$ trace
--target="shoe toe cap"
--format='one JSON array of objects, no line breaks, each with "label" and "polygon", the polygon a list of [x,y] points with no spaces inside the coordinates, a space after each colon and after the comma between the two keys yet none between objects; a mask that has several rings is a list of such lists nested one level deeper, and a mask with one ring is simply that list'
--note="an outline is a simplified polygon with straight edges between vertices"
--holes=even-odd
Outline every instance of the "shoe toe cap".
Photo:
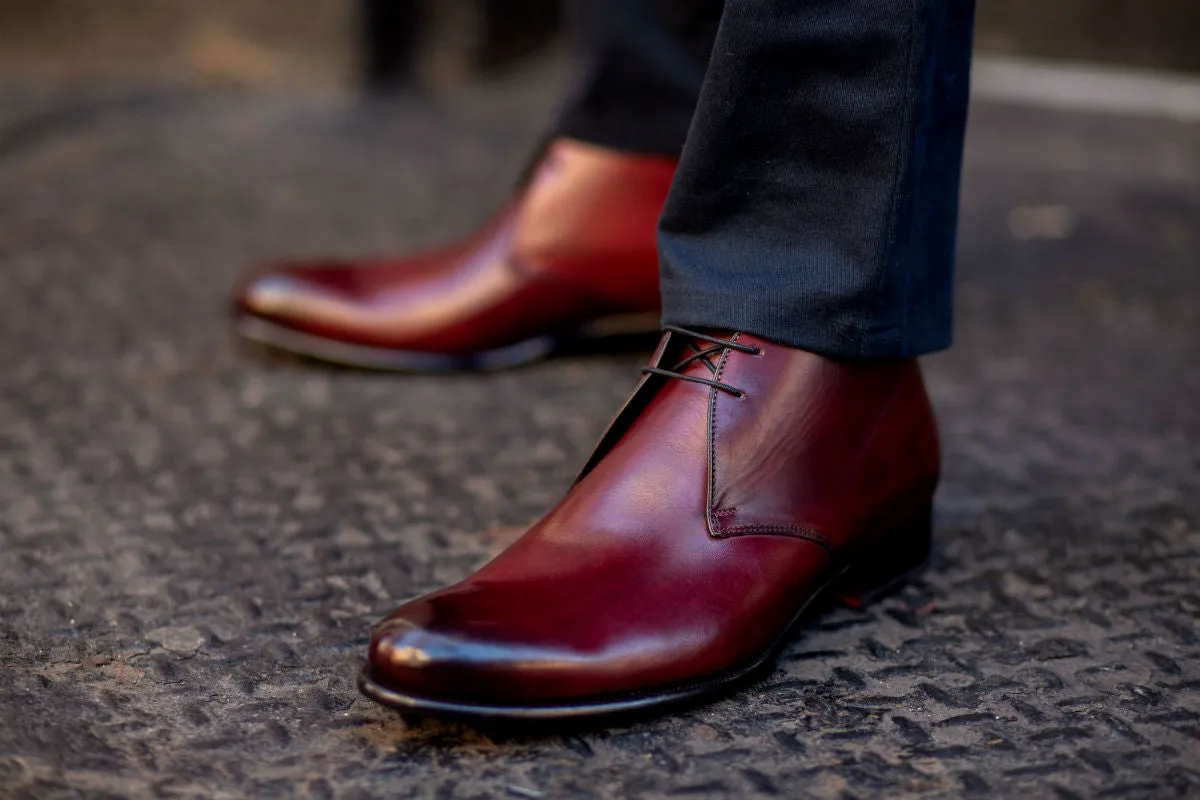
[{"label": "shoe toe cap", "polygon": [[271,267],[249,275],[239,284],[234,293],[234,313],[248,314],[276,321],[288,322],[316,318],[334,313],[340,308],[353,301],[353,272],[350,268],[322,264]]},{"label": "shoe toe cap", "polygon": [[297,297],[303,298],[311,294],[311,290],[304,282],[284,273],[267,273],[247,279],[235,294],[235,308],[239,311],[267,318],[277,318],[291,316],[295,313]]},{"label": "shoe toe cap", "polygon": [[368,670],[373,682],[391,691],[417,698],[452,703],[507,704],[531,700],[535,674],[546,670],[550,654],[538,648],[480,637],[477,633],[435,628],[422,619],[425,609],[418,606],[403,608],[375,630],[368,655]]}]

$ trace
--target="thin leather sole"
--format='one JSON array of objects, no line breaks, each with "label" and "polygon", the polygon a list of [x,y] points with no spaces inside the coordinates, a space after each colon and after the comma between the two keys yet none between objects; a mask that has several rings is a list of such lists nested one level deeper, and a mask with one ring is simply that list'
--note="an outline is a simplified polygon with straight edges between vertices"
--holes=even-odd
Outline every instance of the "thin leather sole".
[{"label": "thin leather sole", "polygon": [[319,361],[361,369],[411,373],[428,373],[502,370],[534,362],[556,353],[570,350],[583,342],[623,336],[654,335],[658,333],[659,319],[657,314],[640,314],[599,319],[571,332],[532,338],[503,348],[465,354],[445,354],[389,349],[351,343],[314,335],[280,325],[250,314],[241,313],[234,316],[233,327],[239,336],[254,343]]},{"label": "thin leather sole", "polygon": [[501,706],[454,703],[402,693],[382,685],[372,679],[369,665],[362,670],[358,683],[361,692],[371,699],[404,712],[424,715],[472,719],[515,720],[559,720],[616,715],[683,703],[719,693],[756,674],[775,659],[797,624],[811,608],[832,595],[840,596],[848,584],[852,593],[850,597],[841,597],[845,604],[859,608],[899,590],[929,567],[929,552],[927,548],[918,564],[909,566],[902,572],[889,575],[887,580],[863,594],[854,579],[855,565],[843,570],[809,598],[789,623],[757,660],[738,669],[686,684],[664,687],[642,694],[603,698],[574,704],[523,706]]}]

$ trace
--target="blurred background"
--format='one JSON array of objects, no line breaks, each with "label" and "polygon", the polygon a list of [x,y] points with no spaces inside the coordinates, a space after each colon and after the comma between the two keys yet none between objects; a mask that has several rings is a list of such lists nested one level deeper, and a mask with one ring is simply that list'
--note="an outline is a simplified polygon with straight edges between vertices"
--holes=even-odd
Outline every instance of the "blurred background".
[{"label": "blurred background", "polygon": [[[277,0],[212,0],[202,3],[160,0],[2,0],[0,10],[0,74],[65,79],[100,76],[246,85],[349,86],[362,83],[379,86],[412,82],[444,86],[500,68],[556,39],[562,24],[561,0],[305,0],[288,4]],[[1200,71],[1200,15],[1194,0],[981,0],[977,39],[980,52],[1187,71]]]},{"label": "blurred background", "polygon": [[0,798],[366,798],[905,797],[1017,796],[1051,800],[1197,797],[1200,691],[1200,13],[1196,0],[982,0],[960,219],[955,347],[925,361],[944,436],[944,479],[938,497],[938,554],[926,579],[876,610],[836,612],[799,636],[766,681],[715,705],[625,727],[541,737],[482,733],[447,724],[413,724],[361,698],[354,684],[372,624],[403,598],[455,581],[497,552],[560,497],[637,376],[639,354],[594,354],[488,375],[384,376],[265,357],[236,346],[227,328],[231,289],[247,268],[282,257],[403,253],[466,233],[506,200],[570,80],[572,55],[556,0],[0,0]]}]

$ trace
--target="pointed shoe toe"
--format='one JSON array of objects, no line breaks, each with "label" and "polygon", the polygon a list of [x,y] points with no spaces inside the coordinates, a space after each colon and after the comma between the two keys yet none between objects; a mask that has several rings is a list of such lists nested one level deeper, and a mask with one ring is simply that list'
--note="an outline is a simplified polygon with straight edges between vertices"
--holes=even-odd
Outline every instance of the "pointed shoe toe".
[{"label": "pointed shoe toe", "polygon": [[233,312],[235,316],[247,315],[299,328],[319,316],[318,306],[323,303],[337,302],[341,297],[338,276],[339,268],[301,264],[268,267],[246,277],[234,291]]}]

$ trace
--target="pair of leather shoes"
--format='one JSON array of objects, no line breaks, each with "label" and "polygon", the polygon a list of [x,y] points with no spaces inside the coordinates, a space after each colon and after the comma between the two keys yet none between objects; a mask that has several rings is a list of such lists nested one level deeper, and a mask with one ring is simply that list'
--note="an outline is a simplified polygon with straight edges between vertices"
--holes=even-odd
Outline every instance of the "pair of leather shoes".
[{"label": "pair of leather shoes", "polygon": [[[669,328],[665,333],[638,386],[562,502],[506,551],[463,582],[406,603],[375,629],[360,687],[369,696],[400,709],[481,717],[550,718],[605,714],[683,700],[718,690],[766,663],[803,611],[825,594],[862,606],[923,568],[930,552],[930,510],[940,466],[937,429],[917,362],[840,362],[739,332]],[[243,286],[237,305],[238,326],[245,335],[285,348],[364,366],[409,369],[452,369],[505,366],[541,356],[600,321],[658,309],[654,225],[674,169],[667,160],[615,154],[582,143],[556,142],[524,196],[474,239],[457,247],[404,261],[367,265],[286,267],[254,277]]]}]

